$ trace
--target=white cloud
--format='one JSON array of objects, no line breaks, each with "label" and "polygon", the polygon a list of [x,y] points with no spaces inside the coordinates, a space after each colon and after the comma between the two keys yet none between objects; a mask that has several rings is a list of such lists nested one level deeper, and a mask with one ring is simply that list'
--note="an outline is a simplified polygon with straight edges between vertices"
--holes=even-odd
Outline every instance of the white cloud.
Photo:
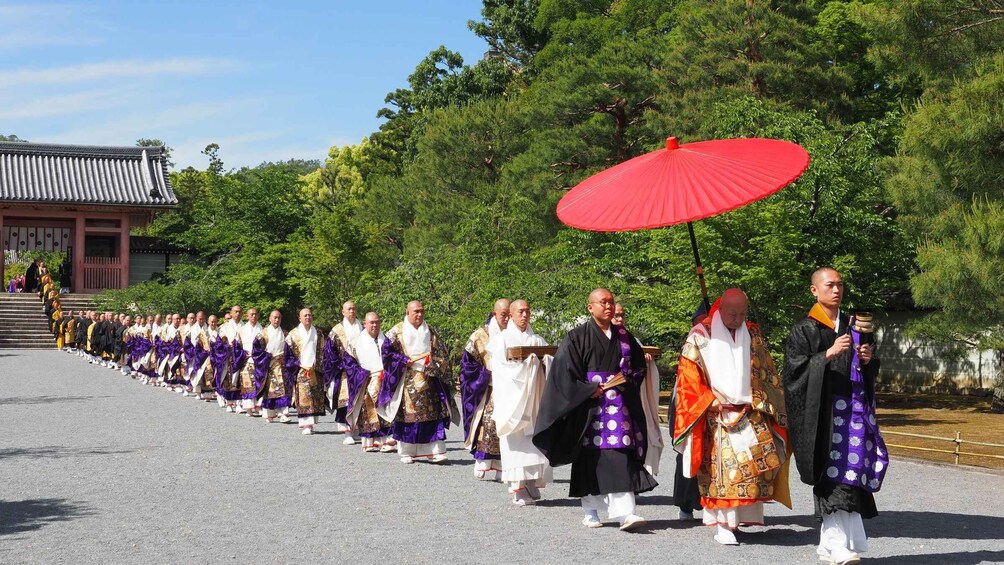
[{"label": "white cloud", "polygon": [[183,76],[202,75],[240,70],[244,66],[239,62],[232,59],[204,57],[194,58],[173,58],[154,60],[135,59],[94,63],[87,63],[42,69],[0,70],[0,84],[4,87],[50,84],[66,84],[122,78],[135,78],[159,76]]},{"label": "white cloud", "polygon": [[159,109],[130,108],[130,112],[126,114],[106,114],[110,119],[103,121],[89,121],[84,125],[60,131],[51,135],[31,137],[32,141],[60,143],[77,143],[117,145],[131,145],[138,137],[161,138],[173,147],[171,135],[176,132],[195,127],[203,128],[208,123],[218,121],[227,116],[259,110],[262,105],[262,100],[257,98],[194,102],[174,105]]},{"label": "white cloud", "polygon": [[75,114],[107,109],[121,106],[126,100],[134,98],[134,91],[122,88],[89,90],[48,96],[16,97],[10,99],[0,96],[0,119],[32,119]]},{"label": "white cloud", "polygon": [[92,38],[79,36],[48,34],[39,32],[21,31],[5,33],[0,34],[0,49],[13,49],[31,47],[36,47],[54,45],[63,46],[86,45],[93,45],[101,42],[96,38]]},{"label": "white cloud", "polygon": [[47,46],[92,45],[101,42],[101,32],[107,28],[105,24],[95,20],[75,6],[63,4],[37,4],[0,4],[0,21],[2,25],[0,32],[0,50],[12,50]]}]

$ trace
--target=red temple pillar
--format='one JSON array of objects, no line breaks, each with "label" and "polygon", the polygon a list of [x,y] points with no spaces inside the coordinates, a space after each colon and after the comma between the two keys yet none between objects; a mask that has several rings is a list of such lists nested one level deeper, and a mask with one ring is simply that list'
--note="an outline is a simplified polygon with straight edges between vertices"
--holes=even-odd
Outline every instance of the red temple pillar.
[{"label": "red temple pillar", "polygon": [[[0,260],[0,283],[2,283],[4,279],[5,267],[5,262],[6,256],[5,254],[7,246],[3,238],[4,236],[4,229],[3,214],[4,213],[0,212],[0,244],[4,244],[2,246],[3,256]],[[3,290],[4,291],[8,290],[5,287]]]},{"label": "red temple pillar", "polygon": [[128,213],[124,213],[121,218],[120,225],[119,249],[121,269],[121,286],[118,288],[127,288],[129,284],[129,264],[130,246],[129,242],[130,220]]},{"label": "red temple pillar", "polygon": [[79,293],[83,292],[84,286],[84,266],[85,244],[85,230],[86,220],[83,214],[78,212],[75,216],[73,260],[73,293]]}]

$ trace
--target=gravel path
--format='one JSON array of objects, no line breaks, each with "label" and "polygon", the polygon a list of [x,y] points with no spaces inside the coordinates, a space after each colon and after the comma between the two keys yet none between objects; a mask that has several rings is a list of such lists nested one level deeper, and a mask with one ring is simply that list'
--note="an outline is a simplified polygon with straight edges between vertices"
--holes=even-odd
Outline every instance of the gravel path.
[{"label": "gravel path", "polygon": [[[611,526],[598,530],[583,529],[577,500],[566,499],[568,468],[560,468],[538,507],[513,507],[502,485],[475,481],[457,427],[449,431],[449,464],[400,464],[395,455],[362,453],[360,446],[344,446],[327,416],[312,437],[301,436],[294,425],[269,424],[161,389],[155,389],[61,352],[0,351],[0,485],[0,563],[260,563],[507,563],[818,563],[813,550],[819,535],[807,486],[793,483],[794,510],[768,505],[768,525],[740,534],[741,547],[722,547],[712,542],[710,529],[675,521],[677,510],[671,504],[673,457],[665,452],[660,487],[642,497],[640,511],[651,523],[646,531],[628,535]],[[867,563],[895,564],[1004,563],[1004,476],[895,460],[878,499],[881,516],[866,523],[873,546]],[[21,376],[30,365],[33,377]]]}]

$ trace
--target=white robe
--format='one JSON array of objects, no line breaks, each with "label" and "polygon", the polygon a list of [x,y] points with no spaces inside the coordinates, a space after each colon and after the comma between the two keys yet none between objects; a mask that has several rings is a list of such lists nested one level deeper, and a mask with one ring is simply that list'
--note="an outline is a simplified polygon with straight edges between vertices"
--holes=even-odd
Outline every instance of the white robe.
[{"label": "white robe", "polygon": [[538,488],[552,481],[552,470],[546,458],[532,442],[539,405],[545,381],[545,364],[549,364],[551,357],[547,355],[543,363],[534,354],[519,362],[508,362],[506,352],[508,348],[518,346],[543,346],[547,343],[528,326],[526,332],[521,331],[511,321],[505,329],[489,341],[487,349],[491,356],[491,367],[494,407],[492,419],[496,424],[501,455],[503,481],[513,483],[533,480]]},{"label": "white robe", "polygon": [[261,333],[262,327],[257,323],[253,326],[248,323],[244,323],[240,328],[238,332],[238,337],[244,350],[248,353],[252,352],[254,339]]},{"label": "white robe", "polygon": [[363,333],[363,327],[361,322],[357,319],[354,323],[350,323],[347,318],[343,317],[341,324],[344,332],[347,345],[352,343]]},{"label": "white robe", "polygon": [[357,392],[356,402],[353,403],[347,416],[347,421],[351,423],[356,422],[363,405],[361,394],[367,394],[376,395],[375,385],[380,381],[376,378],[384,370],[382,354],[382,348],[387,338],[381,330],[375,340],[367,333],[360,335],[353,344],[352,350],[361,367],[370,372],[370,380],[366,389]]},{"label": "white robe", "polygon": [[266,351],[273,356],[282,355],[284,354],[285,339],[285,334],[281,328],[274,328],[270,325],[263,330],[267,337]]}]

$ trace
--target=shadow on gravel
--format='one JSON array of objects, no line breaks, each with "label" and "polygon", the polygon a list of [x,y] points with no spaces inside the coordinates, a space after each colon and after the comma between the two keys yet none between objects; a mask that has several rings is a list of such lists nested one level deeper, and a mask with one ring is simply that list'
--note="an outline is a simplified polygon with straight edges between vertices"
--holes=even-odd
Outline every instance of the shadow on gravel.
[{"label": "shadow on gravel", "polygon": [[879,557],[875,558],[867,557],[865,561],[868,565],[974,565],[984,563],[997,563],[1004,562],[1004,551],[995,551],[983,550],[968,552],[964,551],[949,553],[918,555]]},{"label": "shadow on gravel", "polygon": [[32,499],[17,501],[0,501],[0,536],[4,536],[37,530],[50,523],[67,521],[93,514],[87,505],[65,499],[54,499]]},{"label": "shadow on gravel", "polygon": [[880,537],[933,539],[948,539],[969,540],[1000,539],[1004,529],[1004,517],[920,511],[884,511],[879,508],[879,517],[865,522],[865,528],[869,537]]},{"label": "shadow on gravel", "polygon": [[[1004,529],[1004,517],[917,511],[880,510],[878,517],[865,521],[865,529],[869,538],[915,538],[929,540],[999,540]],[[811,514],[780,517],[768,517],[766,528],[760,531],[739,533],[740,543],[755,545],[788,546],[814,545],[818,543],[820,522]],[[934,560],[918,560],[916,555],[897,560],[885,561],[869,558],[867,563],[956,563],[956,561]],[[975,561],[967,561],[965,556],[978,554],[969,552],[961,552],[957,554],[944,554],[948,556],[960,555],[958,563],[977,563],[988,558],[974,557]],[[806,529],[800,531],[792,530],[789,526],[800,526]],[[997,552],[994,556],[1001,557],[1004,552]]]},{"label": "shadow on gravel", "polygon": [[19,457],[43,458],[52,459],[74,457],[109,455],[132,453],[134,449],[123,450],[100,447],[77,448],[61,446],[41,446],[43,447],[21,448],[4,448],[0,449],[0,460],[11,459]]},{"label": "shadow on gravel", "polygon": [[44,396],[18,397],[12,397],[0,398],[0,405],[23,405],[50,404],[64,402],[81,402],[94,399],[109,398],[111,396],[56,396],[46,395]]},{"label": "shadow on gravel", "polygon": [[562,507],[581,506],[580,498],[557,498],[555,499],[541,499],[536,502],[536,506],[545,507]]},{"label": "shadow on gravel", "polygon": [[674,504],[672,496],[662,495],[657,495],[639,494],[636,498],[638,506],[651,505],[659,505],[661,506]]},{"label": "shadow on gravel", "polygon": [[650,534],[658,531],[671,530],[681,530],[690,528],[700,526],[700,522],[683,522],[678,520],[664,519],[658,520],[648,520],[645,527],[635,532],[637,534]]}]

